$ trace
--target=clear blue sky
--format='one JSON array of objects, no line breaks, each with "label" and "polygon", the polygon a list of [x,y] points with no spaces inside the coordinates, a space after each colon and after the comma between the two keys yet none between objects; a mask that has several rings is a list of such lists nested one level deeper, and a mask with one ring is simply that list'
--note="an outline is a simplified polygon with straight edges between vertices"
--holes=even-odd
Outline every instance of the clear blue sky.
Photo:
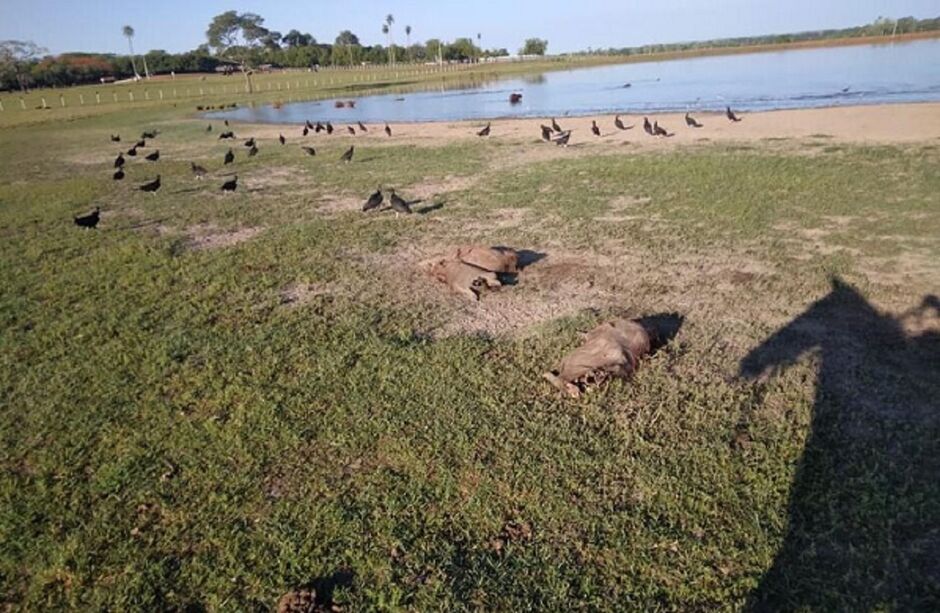
[{"label": "clear blue sky", "polygon": [[616,0],[503,0],[498,2],[465,0],[252,0],[0,0],[0,39],[30,39],[54,53],[70,51],[126,52],[126,42],[119,33],[125,23],[136,28],[135,50],[164,49],[171,52],[187,51],[205,42],[205,28],[213,16],[230,9],[260,13],[266,20],[266,26],[284,33],[293,28],[313,34],[318,41],[331,42],[341,29],[351,29],[366,44],[385,43],[379,27],[387,12],[395,15],[396,42],[404,42],[404,25],[412,25],[414,41],[437,37],[448,39],[482,33],[484,47],[505,47],[514,53],[526,37],[537,36],[548,39],[550,52],[682,41],[755,34],[778,33],[848,26],[869,22],[879,16],[898,17],[912,15],[919,18],[940,16],[940,0],[646,0],[639,2]]}]

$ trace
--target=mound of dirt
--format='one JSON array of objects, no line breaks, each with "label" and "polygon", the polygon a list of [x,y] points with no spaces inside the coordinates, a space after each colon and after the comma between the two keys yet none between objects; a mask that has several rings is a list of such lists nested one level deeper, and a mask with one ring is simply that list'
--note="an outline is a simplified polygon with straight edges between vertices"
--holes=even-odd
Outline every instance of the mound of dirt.
[{"label": "mound of dirt", "polygon": [[629,379],[638,367],[639,360],[651,351],[653,340],[646,327],[634,320],[618,319],[600,324],[588,333],[582,345],[563,358],[555,370],[545,373],[544,377],[557,388],[571,397],[575,398],[613,378]]}]

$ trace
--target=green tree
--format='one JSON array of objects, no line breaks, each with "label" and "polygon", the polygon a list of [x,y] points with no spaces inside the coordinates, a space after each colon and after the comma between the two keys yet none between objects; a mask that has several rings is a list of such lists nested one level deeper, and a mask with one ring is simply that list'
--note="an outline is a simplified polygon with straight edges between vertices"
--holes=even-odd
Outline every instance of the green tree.
[{"label": "green tree", "polygon": [[31,41],[8,40],[0,42],[0,86],[5,87],[14,83],[23,92],[27,91],[30,81],[30,73],[31,65],[39,55],[46,53],[46,49],[40,47]]},{"label": "green tree", "polygon": [[[410,25],[406,25],[405,27],[406,39],[406,49],[411,49],[411,39],[410,39],[412,31],[412,27]],[[409,59],[413,59],[413,57]]]},{"label": "green tree", "polygon": [[[350,66],[355,63],[354,55],[358,53],[358,49],[360,46],[360,42],[357,36],[349,30],[344,30],[339,33],[334,42],[335,46],[345,49],[345,55]],[[335,48],[332,56],[335,63],[338,58]]]},{"label": "green tree", "polygon": [[282,42],[289,47],[299,47],[315,45],[316,41],[313,36],[308,33],[302,33],[295,29],[291,29],[282,39]]},{"label": "green tree", "polygon": [[[393,47],[394,43],[392,33],[392,26],[395,21],[393,14],[388,14],[385,19],[385,23],[387,26],[387,32],[389,41],[390,59],[390,63],[395,64],[395,59],[394,49]],[[385,30],[383,27],[383,31]]]},{"label": "green tree", "polygon": [[209,46],[215,50],[215,54],[222,59],[238,65],[246,80],[246,92],[253,93],[253,86],[251,80],[251,72],[247,65],[251,59],[252,53],[271,34],[269,30],[263,27],[264,18],[254,13],[244,13],[240,14],[235,11],[228,11],[214,17],[207,30],[206,34]]},{"label": "green tree", "polygon": [[444,54],[443,49],[443,44],[441,40],[436,38],[433,38],[426,41],[425,46],[427,54],[429,58],[436,61],[442,59]]},{"label": "green tree", "polygon": [[520,51],[520,55],[537,55],[542,56],[546,53],[548,45],[548,41],[543,39],[535,38],[530,38],[525,41],[523,48]]}]

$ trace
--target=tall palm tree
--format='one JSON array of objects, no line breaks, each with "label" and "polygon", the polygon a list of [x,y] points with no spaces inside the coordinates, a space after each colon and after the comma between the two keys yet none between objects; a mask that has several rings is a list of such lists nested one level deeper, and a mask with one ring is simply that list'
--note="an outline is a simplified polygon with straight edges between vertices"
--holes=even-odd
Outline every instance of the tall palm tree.
[{"label": "tall palm tree", "polygon": [[140,76],[137,70],[132,42],[135,32],[132,26],[128,25],[124,25],[122,31],[123,34],[128,40],[130,52],[130,57],[135,78],[135,79],[139,80]]},{"label": "tall palm tree", "polygon": [[[477,45],[480,51],[480,55],[482,56],[483,49],[482,48],[481,37],[481,33],[477,32],[476,36],[478,43]],[[479,61],[479,56],[478,58],[478,63]]]},{"label": "tall palm tree", "polygon": [[411,50],[410,36],[412,31],[412,27],[410,25],[406,25],[405,28],[406,37],[407,51],[410,58]]},{"label": "tall palm tree", "polygon": [[388,24],[383,23],[382,28],[382,33],[386,35],[388,47],[388,60],[391,64],[391,44],[390,29]]},{"label": "tall palm tree", "polygon": [[390,61],[393,65],[395,61],[394,52],[394,44],[391,27],[395,21],[393,14],[388,14],[385,19],[385,22],[388,29],[389,46],[390,54]]}]

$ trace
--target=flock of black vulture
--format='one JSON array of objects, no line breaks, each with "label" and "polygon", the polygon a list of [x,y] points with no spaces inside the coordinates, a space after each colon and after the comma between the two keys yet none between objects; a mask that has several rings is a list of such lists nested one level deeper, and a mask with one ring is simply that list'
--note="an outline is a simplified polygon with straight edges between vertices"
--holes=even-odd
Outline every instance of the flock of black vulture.
[{"label": "flock of black vulture", "polygon": [[[563,130],[553,117],[550,126],[540,125],[542,140],[567,147],[573,130]],[[306,137],[312,132],[317,134],[324,132],[329,136],[336,130],[330,121],[311,123],[308,119],[303,126],[302,135]],[[140,138],[125,154],[129,157],[137,157],[138,150],[148,146],[147,140],[157,139],[159,131],[144,131]],[[412,212],[409,204],[391,189],[389,199],[390,208],[397,214],[408,214]],[[74,224],[86,228],[95,228],[100,220],[100,207],[89,214],[75,217]],[[646,133],[655,137],[669,137],[674,136],[656,121],[652,123],[644,116],[643,126]],[[114,160],[113,180],[119,181],[125,178],[124,168],[127,162],[124,152],[120,152]],[[364,212],[378,209],[385,200],[380,188],[361,207]],[[157,174],[156,178],[138,186],[138,190],[154,194],[162,188],[161,175]],[[220,186],[220,191],[233,192],[238,189],[238,175],[234,174]],[[253,136],[244,142],[248,157],[257,156],[260,150]],[[208,169],[190,161],[193,176],[197,179],[203,179],[209,175]],[[341,162],[350,163],[355,155],[355,146],[351,145],[340,158]],[[230,147],[223,157],[223,166],[233,164],[236,158],[234,150]],[[703,128],[702,124],[686,112],[685,119],[688,128]],[[618,114],[613,121],[617,130],[630,130],[635,126],[625,125]],[[160,149],[155,149],[143,158],[149,162],[160,161]],[[234,131],[227,129],[218,135],[218,140],[235,140]],[[728,106],[725,112],[726,117],[734,123],[742,120]],[[489,137],[492,127],[490,122],[475,134],[480,137]],[[315,147],[302,145],[301,150],[309,156],[316,156]],[[596,120],[592,120],[591,132],[598,137],[602,135]],[[368,133],[368,127],[361,122],[357,122],[360,133]],[[388,137],[392,136],[392,128],[386,123],[383,130]],[[348,134],[355,136],[357,132],[355,126],[347,125]],[[278,141],[282,147],[288,142],[283,134],[279,134]],[[120,135],[111,134],[110,139],[113,143],[121,142]],[[210,123],[205,131],[210,134],[214,128]],[[225,127],[229,128],[229,120],[224,120]]]},{"label": "flock of black vulture", "polygon": [[[552,142],[559,146],[568,146],[572,130],[563,130],[553,117],[550,126],[540,125],[541,139],[547,142]],[[650,123],[648,117],[644,117],[643,124],[644,131],[650,136],[659,137],[671,137],[675,135],[655,121]],[[633,129],[634,125],[625,125],[619,114],[614,118],[614,127],[622,131]],[[688,127],[695,128],[705,127],[687,112],[684,118]],[[730,107],[726,107],[725,116],[732,122],[742,121]],[[596,120],[592,120],[591,131],[596,138],[601,136],[601,130]],[[489,136],[491,132],[491,127],[489,123],[476,134],[481,137]]]}]

